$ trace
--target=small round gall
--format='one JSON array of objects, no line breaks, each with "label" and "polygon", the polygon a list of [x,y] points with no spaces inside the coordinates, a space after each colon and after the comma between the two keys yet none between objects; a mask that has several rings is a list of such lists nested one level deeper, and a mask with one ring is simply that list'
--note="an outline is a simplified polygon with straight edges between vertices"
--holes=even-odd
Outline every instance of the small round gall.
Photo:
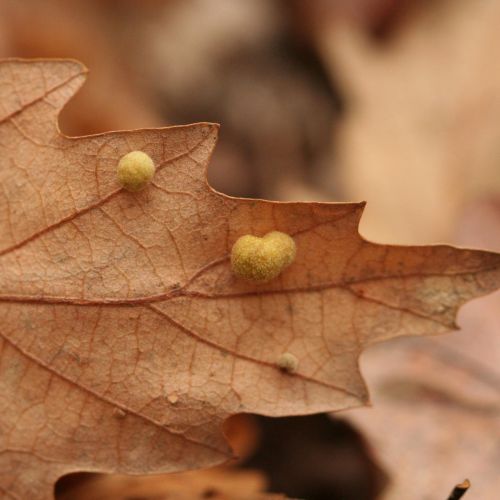
[{"label": "small round gall", "polygon": [[121,420],[125,418],[127,415],[127,414],[123,409],[119,408],[115,408],[113,411],[113,416],[117,419]]},{"label": "small round gall", "polygon": [[118,164],[117,171],[118,180],[124,189],[134,192],[141,190],[150,182],[154,175],[155,171],[155,166],[150,156],[141,151],[132,151],[121,158]]},{"label": "small round gall", "polygon": [[284,372],[291,373],[296,372],[299,363],[297,357],[287,351],[279,356],[277,363],[278,368]]},{"label": "small round gall", "polygon": [[292,237],[287,234],[277,231],[273,231],[262,237],[250,235],[246,235],[239,238],[232,247],[231,256],[231,267],[233,272],[237,277],[256,282],[266,282],[275,278],[287,267],[294,261],[296,254],[296,245]]},{"label": "small round gall", "polygon": [[179,396],[175,393],[169,393],[171,394],[167,395],[167,400],[173,405],[175,405],[179,400]]}]

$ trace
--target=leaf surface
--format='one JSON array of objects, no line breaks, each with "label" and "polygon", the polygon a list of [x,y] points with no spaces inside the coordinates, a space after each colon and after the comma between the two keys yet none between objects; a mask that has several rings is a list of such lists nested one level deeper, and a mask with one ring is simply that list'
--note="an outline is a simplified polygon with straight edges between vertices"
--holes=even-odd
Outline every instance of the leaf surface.
[{"label": "leaf surface", "polygon": [[202,500],[207,498],[239,500],[286,500],[285,495],[265,493],[266,481],[264,475],[258,471],[239,470],[228,467],[205,470],[200,470],[161,475],[142,476],[104,475],[98,475],[79,481],[67,488],[58,496],[58,500],[122,500],[127,499],[158,500],[162,499],[175,500]]},{"label": "leaf surface", "polygon": [[[217,126],[210,124],[119,132],[76,138],[64,137],[57,128],[57,114],[84,81],[85,70],[78,62],[6,60],[0,64],[0,490],[6,498],[51,498],[53,481],[62,474],[78,470],[130,473],[167,472],[213,465],[231,456],[220,427],[225,417],[238,412],[253,412],[276,416],[338,410],[366,403],[367,391],[358,369],[358,356],[368,344],[398,336],[438,334],[454,328],[456,312],[462,303],[493,291],[499,284],[500,255],[488,252],[456,249],[449,246],[406,247],[375,245],[360,237],[357,229],[364,203],[286,203],[230,198],[211,189],[206,182],[206,168],[217,137]],[[243,234],[263,235],[275,229],[293,236],[297,246],[297,260],[276,279],[266,284],[253,284],[237,279],[230,270],[229,255],[233,243]],[[136,194],[121,190],[115,175],[119,158],[133,150],[146,151],[154,160],[158,171],[148,188]],[[293,375],[277,370],[276,361],[283,352],[291,352],[300,362]]]},{"label": "leaf surface", "polygon": [[[363,432],[391,478],[383,500],[420,500],[443,491],[444,498],[458,477],[470,478],[475,496],[483,500],[496,500],[500,486],[500,476],[498,472],[498,454],[500,439],[500,336],[500,291],[482,300],[467,304],[459,313],[461,331],[435,338],[402,339],[387,345],[379,345],[365,351],[361,358],[363,371],[368,380],[374,404],[372,408],[358,408],[343,414]],[[486,248],[500,250],[500,207],[499,203],[483,202],[465,209],[459,228],[459,242],[465,244],[480,244]],[[388,421],[392,432],[386,433]]]}]

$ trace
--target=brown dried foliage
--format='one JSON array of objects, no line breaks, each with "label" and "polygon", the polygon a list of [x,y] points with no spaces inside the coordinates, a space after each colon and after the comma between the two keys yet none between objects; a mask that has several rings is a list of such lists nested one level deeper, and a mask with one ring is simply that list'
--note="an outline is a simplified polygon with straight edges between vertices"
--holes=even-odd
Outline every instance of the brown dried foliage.
[{"label": "brown dried foliage", "polygon": [[452,228],[456,226],[466,203],[500,194],[500,177],[498,173],[498,146],[500,142],[499,111],[500,67],[492,58],[490,47],[498,45],[500,13],[500,2],[471,2],[467,0],[443,0],[435,2],[424,2],[385,43],[377,45],[353,24],[334,27],[326,22],[318,33],[319,45],[333,77],[338,81],[347,100],[347,115],[336,138],[339,171],[338,179],[343,185],[347,197],[363,196],[371,201],[363,224],[362,233],[378,240],[409,244],[450,240]]},{"label": "brown dried foliage", "polygon": [[[55,478],[79,470],[130,473],[166,472],[213,465],[231,456],[220,427],[226,416],[243,411],[278,416],[336,410],[366,403],[367,391],[358,369],[358,356],[367,345],[397,336],[435,334],[454,329],[457,308],[469,299],[491,292],[499,285],[500,255],[488,252],[458,249],[448,246],[406,247],[378,245],[363,240],[357,230],[364,204],[287,203],[231,198],[212,190],[206,183],[206,168],[217,137],[217,126],[209,124],[119,132],[76,138],[62,136],[56,125],[58,112],[84,81],[85,69],[77,62],[11,60],[0,63],[0,449],[0,490],[6,498],[50,499]],[[296,261],[276,280],[258,286],[234,278],[227,258],[233,242],[244,233],[262,235],[275,229],[294,236],[298,250]],[[120,190],[115,173],[118,158],[131,150],[144,150],[159,166],[154,181],[145,191],[133,194]],[[277,369],[274,361],[285,350],[299,357],[299,369],[292,376]]]},{"label": "brown dried foliage", "polygon": [[284,496],[264,493],[266,484],[261,474],[255,471],[240,471],[230,468],[215,468],[217,469],[202,470],[179,473],[136,477],[119,475],[97,475],[86,480],[82,480],[71,488],[67,488],[65,493],[57,496],[58,500],[122,500],[126,499],[159,500],[286,500]]}]

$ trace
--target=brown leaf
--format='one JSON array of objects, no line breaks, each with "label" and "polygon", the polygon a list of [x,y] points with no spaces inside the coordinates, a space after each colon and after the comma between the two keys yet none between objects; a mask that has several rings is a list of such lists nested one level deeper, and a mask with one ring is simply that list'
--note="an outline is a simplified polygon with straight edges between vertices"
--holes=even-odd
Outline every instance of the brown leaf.
[{"label": "brown leaf", "polygon": [[[390,337],[441,333],[453,328],[457,308],[469,299],[493,291],[499,284],[500,256],[494,253],[456,249],[450,246],[406,247],[375,245],[360,238],[357,228],[364,204],[284,203],[231,198],[211,190],[204,173],[217,136],[217,126],[209,124],[113,133],[77,138],[62,137],[56,126],[57,113],[83,82],[85,69],[74,61],[8,61],[0,63],[0,312],[1,322],[0,487],[6,497],[43,499],[51,497],[52,483],[60,475],[77,470],[130,473],[166,472],[212,465],[230,456],[219,426],[228,415],[241,411],[273,415],[303,414],[357,406],[367,401],[366,389],[358,369],[358,356],[365,346]],[[294,236],[298,258],[279,278],[258,286],[234,278],[227,258],[233,243],[243,234],[262,235],[275,229]],[[131,194],[120,189],[115,173],[118,160],[132,149],[146,151],[158,166],[153,183],[142,192]],[[277,370],[276,359],[286,350],[299,358],[298,370],[292,374]]]},{"label": "brown leaf", "polygon": [[[369,380],[374,406],[370,409],[356,409],[345,414],[369,438],[378,459],[391,476],[389,488],[383,496],[383,500],[431,500],[435,498],[445,498],[456,482],[467,476],[472,482],[474,495],[483,500],[496,500],[500,484],[498,453],[500,438],[499,376],[463,351],[456,349],[451,338],[440,344],[430,339],[416,339],[406,344],[399,340],[394,345],[377,346],[363,356],[362,364],[363,372]],[[472,347],[477,336],[496,351],[495,346],[498,342],[498,315],[500,295],[496,294],[487,300],[476,303],[463,314],[464,334]],[[470,330],[467,325],[482,321],[494,324],[495,313],[497,329],[488,331],[483,329]]]},{"label": "brown leaf", "polygon": [[[500,291],[482,300],[469,304],[460,311],[459,320],[462,330],[455,334],[433,339],[415,339],[410,342],[397,341],[368,350],[362,357],[362,370],[369,380],[375,406],[370,409],[356,409],[345,414],[347,418],[365,432],[378,456],[392,476],[391,484],[383,498],[387,500],[430,500],[436,498],[445,498],[456,482],[466,477],[472,481],[471,496],[483,500],[496,500],[500,486],[499,461],[500,426],[500,368],[498,362],[500,358]],[[469,209],[460,229],[461,239],[469,243],[481,241],[486,247],[500,248],[500,210],[498,205],[482,204]]]},{"label": "brown leaf", "polygon": [[115,475],[98,476],[78,484],[61,495],[57,500],[125,500],[130,499],[153,500],[207,500],[286,500],[282,495],[264,494],[265,481],[262,475],[256,471],[240,471],[229,468],[218,468],[207,470],[186,472],[174,474],[138,477]]},{"label": "brown leaf", "polygon": [[339,131],[336,150],[341,180],[347,196],[353,199],[369,199],[370,204],[361,227],[362,233],[377,240],[409,244],[450,240],[464,204],[478,198],[500,193],[500,177],[498,173],[498,154],[500,139],[500,101],[497,97],[500,89],[500,69],[490,48],[499,44],[500,2],[471,2],[467,0],[445,0],[436,2],[420,2],[420,10],[406,20],[400,31],[382,45],[376,45],[354,26],[335,27],[325,25],[320,37],[324,58],[347,98],[347,116]]},{"label": "brown leaf", "polygon": [[[98,1],[76,0],[70,3],[63,0],[27,0],[23,2],[0,0],[0,57],[14,56],[26,58],[39,57],[71,57],[84,61],[92,70],[92,78],[61,115],[60,120],[64,129],[73,134],[85,134],[120,128],[135,128],[162,124],[158,110],[153,109],[144,91],[137,82],[135,72],[130,70],[127,54],[131,53],[131,47],[122,47],[124,40],[133,40],[132,44],[137,44],[137,14],[134,20],[134,37],[121,37],[118,28],[122,20],[124,5],[112,10],[113,16],[107,15],[109,7],[106,2]],[[113,105],[108,106],[110,99],[110,89],[112,89]],[[1,38],[5,38],[5,48],[3,51]]]}]

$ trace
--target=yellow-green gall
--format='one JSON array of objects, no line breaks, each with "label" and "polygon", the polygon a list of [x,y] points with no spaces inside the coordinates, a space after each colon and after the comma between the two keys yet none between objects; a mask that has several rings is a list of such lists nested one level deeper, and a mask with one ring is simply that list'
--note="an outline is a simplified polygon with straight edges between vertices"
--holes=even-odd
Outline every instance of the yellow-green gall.
[{"label": "yellow-green gall", "polygon": [[276,277],[287,267],[294,261],[296,254],[296,246],[292,237],[282,232],[273,231],[261,238],[253,235],[246,235],[239,238],[232,247],[231,258],[231,264],[233,272],[238,277],[257,282],[265,282],[271,280]]},{"label": "yellow-green gall", "polygon": [[288,373],[292,373],[296,372],[298,365],[298,361],[297,357],[292,354],[288,352],[284,352],[286,353],[281,354],[277,361],[277,364],[280,370]]},{"label": "yellow-green gall", "polygon": [[155,165],[149,155],[141,151],[132,151],[121,158],[118,164],[117,173],[120,184],[129,191],[138,191],[144,188],[153,177],[155,172]]}]

